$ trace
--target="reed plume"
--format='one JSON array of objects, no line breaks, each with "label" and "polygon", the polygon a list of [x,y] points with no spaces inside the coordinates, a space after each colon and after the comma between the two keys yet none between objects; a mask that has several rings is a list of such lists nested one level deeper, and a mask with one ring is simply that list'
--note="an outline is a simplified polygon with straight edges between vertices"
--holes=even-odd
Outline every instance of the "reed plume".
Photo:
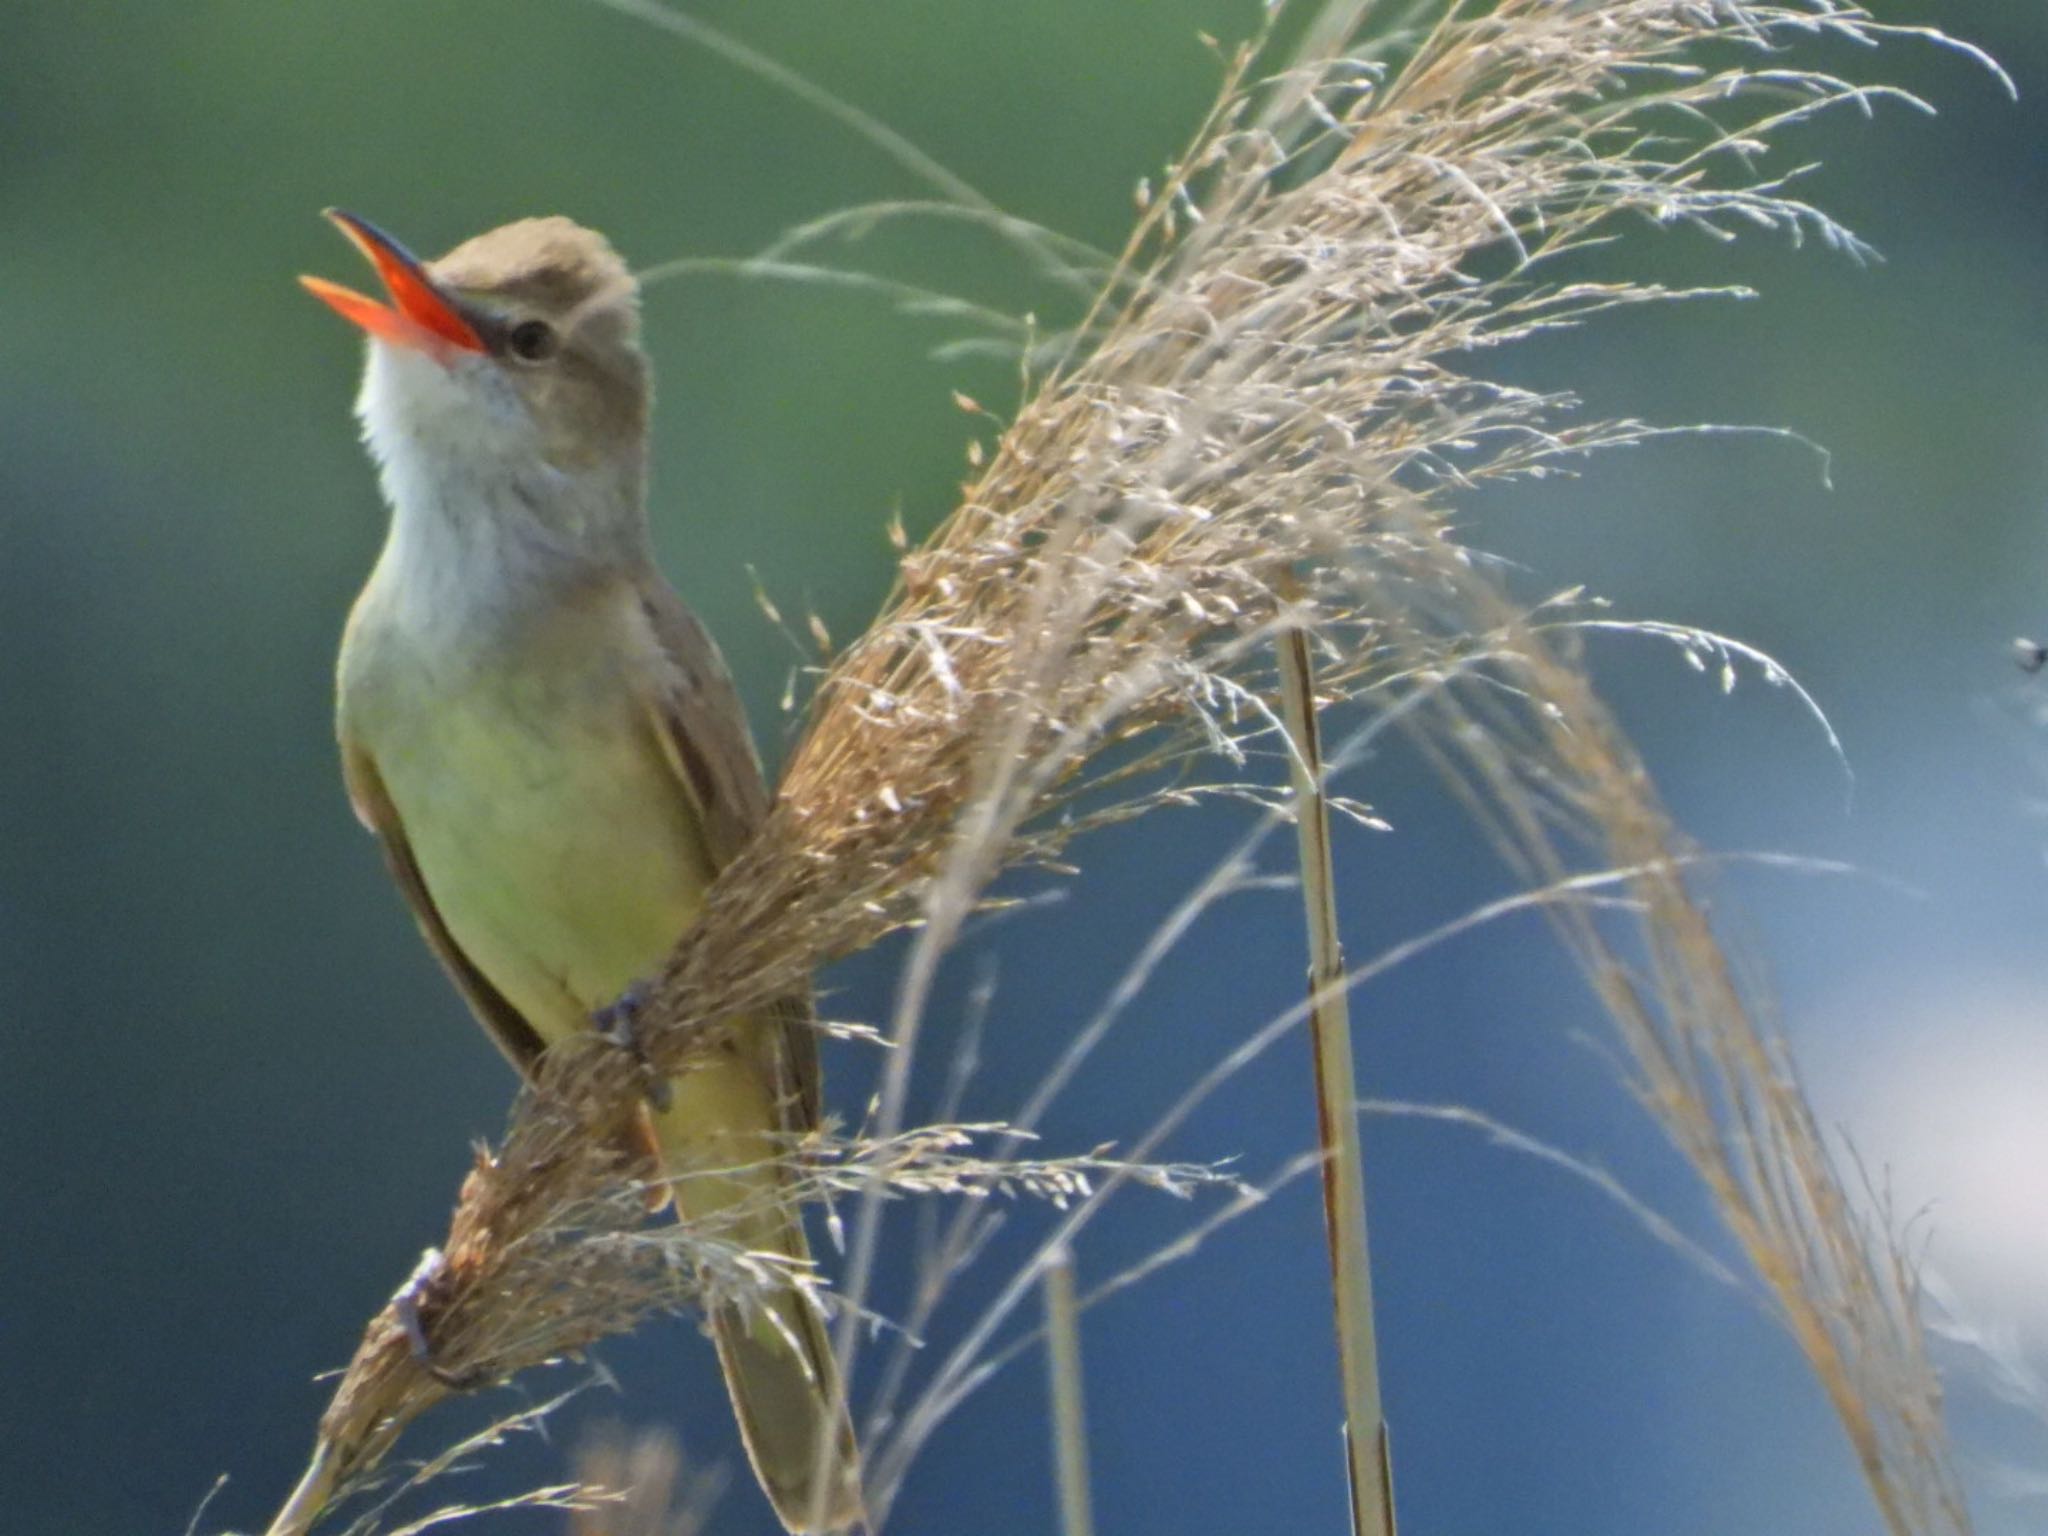
[{"label": "reed plume", "polygon": [[[810,1180],[852,1192],[857,1213],[838,1344],[851,1357],[874,1260],[879,1203],[890,1190],[982,1187],[1006,1179],[1071,1192],[1107,1169],[1058,1159],[1014,1165],[906,1125],[909,1061],[940,960],[1002,870],[1055,859],[1077,834],[1221,776],[1278,739],[1269,657],[1283,633],[1310,637],[1322,698],[1396,713],[1524,879],[1562,889],[1584,864],[1625,870],[1628,922],[1590,901],[1545,903],[1627,1048],[1637,1090],[1708,1188],[1840,1415],[1886,1525],[1895,1534],[1967,1531],[1916,1318],[1912,1273],[1847,1196],[1782,1051],[1706,915],[1690,850],[1585,674],[1569,602],[1521,602],[1451,532],[1457,500],[1476,486],[1566,470],[1588,452],[1650,436],[1642,422],[1576,420],[1571,398],[1502,385],[1479,371],[1490,349],[1625,306],[1691,296],[1652,283],[1578,276],[1573,253],[1659,225],[1723,238],[1763,230],[1860,254],[1856,237],[1761,167],[1786,131],[1828,108],[1868,109],[1889,95],[1798,63],[1828,39],[1871,45],[1905,33],[1837,0],[1506,0],[1482,9],[1421,5],[1390,25],[1359,0],[1273,10],[1266,33],[1224,56],[1224,89],[1188,150],[1145,194],[1127,246],[1099,264],[1070,243],[967,206],[1091,299],[1071,328],[1026,342],[1027,396],[949,517],[912,549],[878,618],[824,672],[766,830],[723,875],[656,986],[642,1042],[658,1075],[683,1070],[727,1018],[802,989],[816,969],[906,927],[915,928],[887,1035],[894,1047],[868,1135],[789,1149]],[[578,1351],[708,1287],[740,1300],[772,1277],[710,1229],[648,1228],[613,1131],[639,1093],[644,1066],[596,1042],[552,1059],[495,1150],[479,1155],[438,1256],[369,1328],[323,1419],[314,1466],[272,1531],[299,1532],[379,1463],[405,1424],[451,1391]],[[1177,1185],[1200,1169],[1118,1168]]]}]

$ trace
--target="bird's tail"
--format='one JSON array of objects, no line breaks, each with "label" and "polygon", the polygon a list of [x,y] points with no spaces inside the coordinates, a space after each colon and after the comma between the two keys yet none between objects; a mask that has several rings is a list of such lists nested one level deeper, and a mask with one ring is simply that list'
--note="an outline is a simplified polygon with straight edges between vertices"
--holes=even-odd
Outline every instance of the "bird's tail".
[{"label": "bird's tail", "polygon": [[[839,1532],[863,1522],[859,1458],[826,1325],[814,1301],[794,1286],[781,1285],[746,1304],[716,1303],[708,1320],[750,1462],[785,1528],[794,1533]],[[737,1055],[717,1056],[673,1080],[670,1104],[652,1118],[679,1212],[685,1219],[718,1222],[721,1237],[747,1250],[808,1267],[811,1258],[798,1207],[784,1197],[785,1176],[773,1158],[775,1142],[757,1129],[776,1124],[774,1099],[752,1063]]]},{"label": "bird's tail", "polygon": [[[863,1520],[858,1452],[843,1402],[830,1339],[814,1304],[797,1292],[786,1288],[747,1315],[731,1305],[716,1309],[709,1321],[752,1467],[784,1525],[792,1532],[841,1532]],[[800,1252],[803,1240],[799,1229],[793,1234]]]}]

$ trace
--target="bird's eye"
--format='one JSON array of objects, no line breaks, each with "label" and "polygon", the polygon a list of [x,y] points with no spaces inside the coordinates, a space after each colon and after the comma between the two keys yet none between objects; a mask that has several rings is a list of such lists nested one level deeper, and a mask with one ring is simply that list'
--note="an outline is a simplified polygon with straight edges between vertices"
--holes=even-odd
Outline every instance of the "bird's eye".
[{"label": "bird's eye", "polygon": [[508,347],[516,357],[529,362],[545,360],[556,352],[557,338],[554,329],[543,320],[529,319],[513,327],[508,336]]}]

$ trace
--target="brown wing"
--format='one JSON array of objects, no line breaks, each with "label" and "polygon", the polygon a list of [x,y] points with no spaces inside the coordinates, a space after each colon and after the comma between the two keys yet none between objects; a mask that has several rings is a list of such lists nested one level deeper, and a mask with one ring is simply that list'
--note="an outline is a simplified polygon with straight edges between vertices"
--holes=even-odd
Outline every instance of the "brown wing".
[{"label": "brown wing", "polygon": [[522,1075],[529,1075],[545,1044],[541,1037],[458,947],[432,901],[398,815],[368,754],[344,739],[342,750],[345,782],[357,816],[379,839],[389,868],[433,951],[453,978],[492,1039]]},{"label": "brown wing", "polygon": [[[659,734],[684,789],[696,806],[711,861],[722,870],[760,829],[770,809],[771,798],[740,700],[722,657],[708,632],[677,596],[656,578],[645,583],[637,596],[664,662],[662,683],[653,702]],[[822,1112],[821,1073],[812,1002],[807,995],[785,1000],[776,1007],[779,1076],[783,1095],[795,1111],[795,1129],[815,1128]]]}]

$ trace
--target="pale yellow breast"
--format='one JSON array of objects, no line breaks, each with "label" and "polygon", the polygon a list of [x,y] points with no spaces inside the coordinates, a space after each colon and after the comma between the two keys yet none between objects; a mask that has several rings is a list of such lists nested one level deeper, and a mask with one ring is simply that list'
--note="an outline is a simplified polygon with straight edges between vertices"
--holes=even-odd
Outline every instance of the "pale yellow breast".
[{"label": "pale yellow breast", "polygon": [[377,679],[344,706],[357,739],[369,751],[411,843],[429,893],[457,945],[518,1010],[550,1041],[586,1025],[590,1013],[654,971],[699,909],[713,873],[694,814],[664,755],[617,644],[598,621],[577,620],[493,661],[411,668],[391,657],[369,669]]}]

